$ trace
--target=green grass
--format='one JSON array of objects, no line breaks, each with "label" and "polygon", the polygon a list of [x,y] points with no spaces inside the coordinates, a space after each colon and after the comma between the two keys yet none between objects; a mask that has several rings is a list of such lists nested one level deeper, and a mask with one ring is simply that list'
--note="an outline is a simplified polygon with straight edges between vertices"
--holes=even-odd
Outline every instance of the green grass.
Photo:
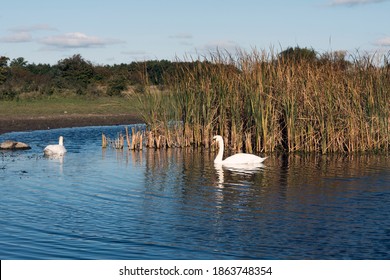
[{"label": "green grass", "polygon": [[8,117],[12,116],[17,117],[31,117],[52,116],[61,115],[65,113],[70,114],[95,114],[99,115],[112,114],[128,114],[137,113],[136,103],[133,98],[109,97],[90,98],[84,97],[58,97],[56,98],[29,99],[6,101],[0,101],[0,117]]}]

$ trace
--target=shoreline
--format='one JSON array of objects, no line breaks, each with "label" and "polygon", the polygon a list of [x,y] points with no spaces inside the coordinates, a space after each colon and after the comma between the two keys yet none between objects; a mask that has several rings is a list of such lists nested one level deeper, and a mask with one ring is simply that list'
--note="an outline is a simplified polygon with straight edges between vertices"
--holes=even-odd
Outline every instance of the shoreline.
[{"label": "shoreline", "polygon": [[120,125],[144,123],[138,115],[134,114],[73,114],[67,115],[63,115],[28,117],[12,116],[8,117],[0,116],[0,135],[10,132],[30,131],[39,130],[43,130],[61,128],[81,127],[88,126]]}]

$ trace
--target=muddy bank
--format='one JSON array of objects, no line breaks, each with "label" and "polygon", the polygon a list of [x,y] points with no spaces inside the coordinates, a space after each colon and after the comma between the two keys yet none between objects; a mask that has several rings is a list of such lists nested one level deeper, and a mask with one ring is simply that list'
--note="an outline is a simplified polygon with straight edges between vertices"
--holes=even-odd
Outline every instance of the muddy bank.
[{"label": "muddy bank", "polygon": [[0,134],[16,131],[23,131],[42,130],[60,128],[90,126],[111,125],[134,124],[139,123],[143,123],[142,119],[138,116],[134,114],[111,114],[103,115],[93,114],[83,115],[76,114],[72,115],[49,116],[33,117],[20,117],[16,116],[4,117],[0,117]]}]

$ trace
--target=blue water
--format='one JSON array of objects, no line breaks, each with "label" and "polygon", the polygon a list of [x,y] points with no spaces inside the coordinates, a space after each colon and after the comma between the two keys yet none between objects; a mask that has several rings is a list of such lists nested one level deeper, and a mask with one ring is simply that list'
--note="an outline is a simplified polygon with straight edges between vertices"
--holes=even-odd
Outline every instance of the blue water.
[{"label": "blue water", "polygon": [[[31,151],[0,152],[0,259],[390,259],[390,161],[388,156],[378,155],[284,157],[271,155],[262,167],[247,171],[215,168],[213,162],[215,152],[187,149],[129,151],[101,148],[101,132],[114,138],[124,127],[91,127],[2,134],[0,140],[15,139],[32,145]],[[68,152],[63,159],[44,158],[42,151],[47,144],[57,143],[59,135],[63,135]]]}]

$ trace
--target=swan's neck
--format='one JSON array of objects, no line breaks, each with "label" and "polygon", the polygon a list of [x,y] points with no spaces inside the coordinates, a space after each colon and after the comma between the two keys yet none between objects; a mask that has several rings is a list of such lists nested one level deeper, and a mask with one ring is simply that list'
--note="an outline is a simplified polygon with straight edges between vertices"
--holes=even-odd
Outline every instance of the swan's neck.
[{"label": "swan's neck", "polygon": [[223,140],[219,140],[221,141],[218,141],[219,150],[217,155],[214,161],[214,163],[222,163],[223,160],[224,146]]},{"label": "swan's neck", "polygon": [[59,145],[62,146],[63,146],[63,139],[61,136],[59,139]]}]

